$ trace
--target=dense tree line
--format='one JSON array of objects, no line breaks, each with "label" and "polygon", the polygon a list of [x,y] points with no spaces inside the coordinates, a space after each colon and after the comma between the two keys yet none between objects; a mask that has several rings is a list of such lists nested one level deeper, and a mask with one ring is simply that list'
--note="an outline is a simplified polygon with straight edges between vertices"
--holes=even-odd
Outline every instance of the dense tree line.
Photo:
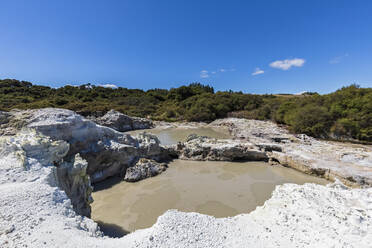
[{"label": "dense tree line", "polygon": [[8,79],[0,80],[0,110],[7,111],[16,108],[21,109],[51,107],[68,108],[84,115],[102,115],[110,109],[114,109],[129,115],[147,117],[157,120],[175,121],[179,120],[198,121],[208,121],[229,116],[263,120],[271,120],[288,126],[290,130],[296,133],[305,133],[314,137],[329,138],[355,139],[367,141],[372,141],[372,88],[361,88],[356,85],[345,87],[330,94],[322,95],[315,93],[309,93],[301,95],[257,95],[231,91],[215,92],[212,87],[196,83],[168,90],[164,89],[153,89],[145,91],[138,89],[129,89],[120,87],[116,89],[106,88],[88,84],[77,86],[65,86],[57,89],[44,86],[34,85],[29,82]]}]

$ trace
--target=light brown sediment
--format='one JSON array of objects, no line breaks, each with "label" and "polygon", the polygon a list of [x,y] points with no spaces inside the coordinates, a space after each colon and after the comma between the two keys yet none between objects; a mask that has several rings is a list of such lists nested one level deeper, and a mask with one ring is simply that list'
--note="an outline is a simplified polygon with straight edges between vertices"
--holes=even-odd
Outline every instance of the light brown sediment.
[{"label": "light brown sediment", "polygon": [[[163,174],[136,183],[120,182],[107,189],[97,191],[93,193],[95,201],[92,205],[92,216],[94,220],[117,225],[128,231],[133,231],[140,228],[151,227],[159,216],[169,209],[175,209],[186,212],[197,212],[218,217],[225,217],[250,212],[270,198],[272,192],[277,185],[285,183],[293,183],[302,184],[308,182],[326,185],[328,181],[301,173],[281,166],[272,166],[264,162],[241,162],[195,161],[174,160]],[[99,184],[100,188],[110,183],[109,181]]]}]

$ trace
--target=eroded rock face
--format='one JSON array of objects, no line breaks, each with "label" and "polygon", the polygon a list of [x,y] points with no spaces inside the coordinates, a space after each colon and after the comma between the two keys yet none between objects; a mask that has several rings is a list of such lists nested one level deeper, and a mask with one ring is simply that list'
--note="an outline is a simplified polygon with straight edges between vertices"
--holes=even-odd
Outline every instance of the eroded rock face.
[{"label": "eroded rock face", "polygon": [[88,165],[87,161],[82,159],[79,154],[76,154],[72,161],[64,161],[60,164],[56,164],[55,171],[56,180],[59,187],[65,191],[67,195],[70,199],[74,209],[78,214],[85,216],[90,217],[91,213],[91,209],[90,205],[93,201],[91,194],[93,189],[91,185],[90,178],[86,171]]},{"label": "eroded rock face", "polygon": [[152,158],[156,160],[163,159],[166,154],[165,150],[161,147],[157,137],[149,134],[139,135],[136,139],[127,134],[116,131],[108,127],[101,126],[79,115],[72,111],[64,109],[47,108],[43,109],[9,112],[8,123],[3,127],[15,133],[23,128],[33,129],[40,133],[53,139],[66,141],[70,146],[67,156],[71,159],[78,153],[84,159],[88,162],[87,174],[91,176],[92,182],[101,181],[108,177],[122,173],[123,175],[127,168],[131,166],[141,157]]},{"label": "eroded rock face", "polygon": [[128,168],[125,175],[124,180],[130,182],[134,182],[142,180],[146,178],[152,177],[157,175],[161,173],[166,170],[167,166],[165,163],[159,163],[153,160],[144,158],[141,158],[135,165],[135,166]]},{"label": "eroded rock face", "polygon": [[[74,226],[95,236],[103,236],[95,222],[82,216],[90,216],[90,206],[87,200],[91,198],[89,176],[85,173],[86,163],[77,154],[73,160],[66,160],[70,146],[66,141],[58,140],[53,140],[33,130],[24,129],[13,136],[0,137],[0,247],[55,247],[57,246],[46,242],[38,245],[33,245],[34,241],[30,240],[26,241],[25,236],[35,235],[33,240],[38,237],[44,237],[47,232],[53,232],[58,226],[63,229],[68,226],[71,221],[75,222]],[[58,224],[62,216],[66,219]],[[44,227],[47,231],[39,231]]]},{"label": "eroded rock face", "polygon": [[[43,135],[32,130],[23,130],[13,137],[9,137],[0,143],[0,156],[11,164],[0,164],[0,173],[7,174],[16,171],[20,175],[15,178],[7,178],[12,181],[27,182],[31,177],[31,181],[46,180],[53,186],[57,186],[64,190],[70,199],[77,214],[89,217],[91,211],[90,204],[92,201],[91,194],[92,190],[89,176],[86,174],[87,162],[77,154],[71,159],[68,158],[68,152],[70,147],[68,143],[60,140],[54,141]],[[53,175],[47,178],[43,178],[37,174],[43,175],[43,167],[51,169]]]},{"label": "eroded rock face", "polygon": [[137,117],[131,117],[114,110],[109,110],[105,115],[101,117],[95,118],[93,120],[100,125],[109,127],[115,129],[116,131],[123,132],[133,130],[144,129],[148,129],[154,127],[154,125],[152,121],[148,119]]},{"label": "eroded rock face", "polygon": [[243,142],[231,140],[221,140],[207,137],[203,136],[198,136],[193,134],[188,137],[186,142],[182,143],[181,142],[171,148],[178,154],[180,159],[193,160],[200,160],[223,161],[235,161],[239,160],[252,161],[267,161],[268,157],[265,152],[259,149],[251,143],[247,142]]}]

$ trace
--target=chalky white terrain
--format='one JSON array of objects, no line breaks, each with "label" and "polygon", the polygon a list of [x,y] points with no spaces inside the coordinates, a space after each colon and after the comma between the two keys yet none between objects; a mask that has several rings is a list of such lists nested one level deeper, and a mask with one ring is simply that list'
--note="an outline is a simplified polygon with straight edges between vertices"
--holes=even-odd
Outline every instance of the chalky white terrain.
[{"label": "chalky white terrain", "polygon": [[[271,198],[253,212],[229,218],[217,218],[196,213],[183,213],[172,209],[159,217],[157,223],[150,228],[136,231],[121,238],[109,238],[104,236],[94,221],[81,215],[89,215],[90,191],[90,178],[97,181],[131,167],[140,158],[157,159],[168,153],[167,148],[162,147],[154,137],[144,135],[134,138],[106,127],[102,127],[68,110],[54,109],[43,109],[14,114],[8,121],[16,131],[16,135],[2,136],[0,142],[0,247],[372,247],[372,188],[349,188],[338,182],[325,186],[310,184],[301,185],[285,184],[277,187]],[[347,160],[352,158],[352,167],[365,168],[352,171],[354,177],[364,179],[353,182],[368,185],[371,153],[367,148],[361,152],[363,159],[354,159],[356,152],[349,156],[340,157],[341,166],[348,166]],[[333,162],[333,156],[320,157],[312,164],[324,164]],[[285,155],[287,146],[293,157],[295,144],[280,144]],[[253,136],[250,141],[255,151],[260,147]],[[317,150],[323,143],[314,146]]]}]

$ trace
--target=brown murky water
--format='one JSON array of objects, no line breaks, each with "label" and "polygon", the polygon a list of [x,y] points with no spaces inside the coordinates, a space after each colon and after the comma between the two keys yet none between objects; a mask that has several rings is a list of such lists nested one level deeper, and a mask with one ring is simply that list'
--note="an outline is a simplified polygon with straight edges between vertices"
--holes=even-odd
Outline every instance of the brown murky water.
[{"label": "brown murky water", "polygon": [[228,132],[228,130],[220,128],[202,127],[196,128],[173,128],[161,129],[153,128],[155,129],[138,130],[126,132],[133,135],[144,132],[155,134],[160,140],[161,144],[166,145],[174,144],[180,141],[185,141],[187,137],[191,134],[195,134],[203,136],[206,136],[214,138],[224,139],[231,138]]},{"label": "brown murky water", "polygon": [[326,180],[307,175],[288,168],[271,166],[264,162],[207,162],[174,160],[163,174],[136,183],[120,182],[114,178],[96,185],[96,190],[93,194],[94,202],[92,206],[92,219],[125,231],[131,231],[152,226],[156,221],[158,216],[162,215],[167,209],[176,209],[187,212],[196,212],[221,217],[233,216],[237,214],[250,212],[270,198],[275,186],[284,183],[293,183],[302,184],[308,182],[327,184]]}]

